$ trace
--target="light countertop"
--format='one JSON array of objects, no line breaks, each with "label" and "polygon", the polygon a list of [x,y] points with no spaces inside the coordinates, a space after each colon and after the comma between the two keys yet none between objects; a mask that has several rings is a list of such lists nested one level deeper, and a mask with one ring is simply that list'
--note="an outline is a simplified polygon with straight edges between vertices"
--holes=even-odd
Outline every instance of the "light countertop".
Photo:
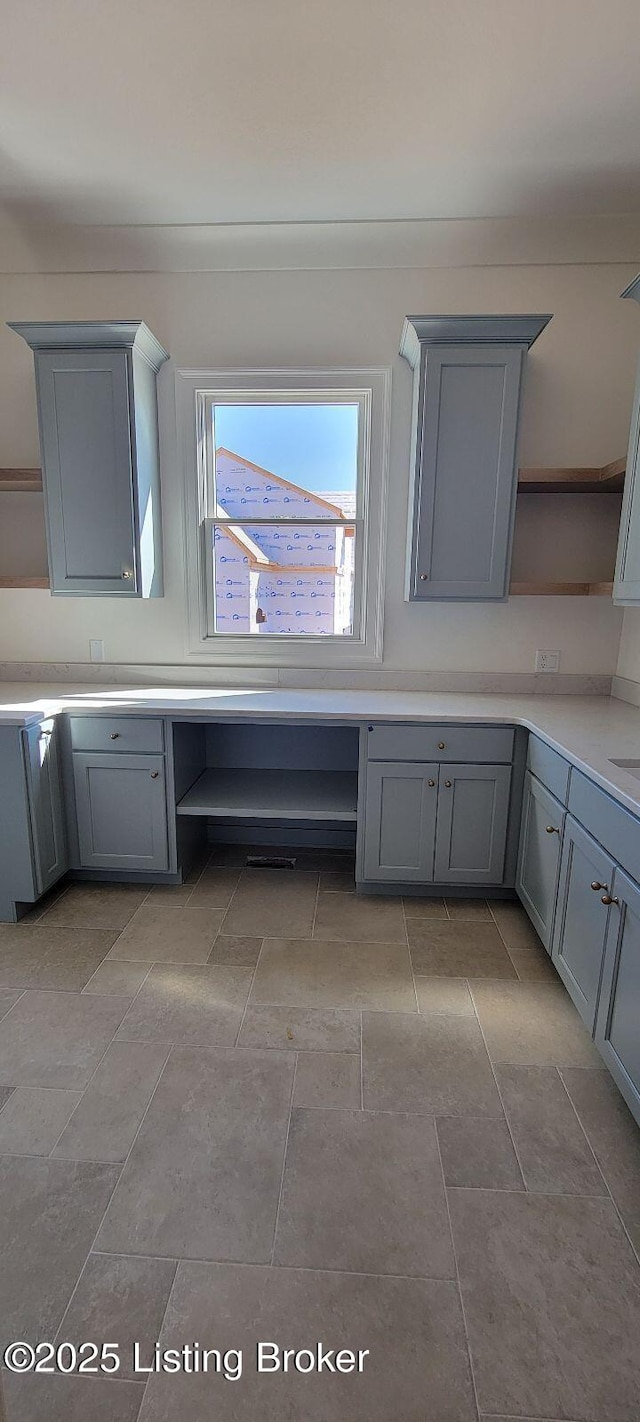
[{"label": "light countertop", "polygon": [[1,682],[0,687],[0,725],[26,726],[44,717],[64,713],[161,715],[181,719],[271,719],[353,721],[452,721],[474,723],[520,725],[534,732],[632,812],[640,816],[640,780],[610,762],[612,757],[640,760],[640,709],[620,700],[601,697],[372,691],[173,687],[151,688]]}]

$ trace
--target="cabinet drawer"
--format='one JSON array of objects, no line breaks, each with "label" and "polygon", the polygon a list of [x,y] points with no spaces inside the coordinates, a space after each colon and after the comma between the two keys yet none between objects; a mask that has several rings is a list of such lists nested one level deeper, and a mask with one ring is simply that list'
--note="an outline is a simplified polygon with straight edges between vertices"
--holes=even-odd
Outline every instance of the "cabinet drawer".
[{"label": "cabinet drawer", "polygon": [[439,761],[444,762],[450,761],[500,763],[508,763],[512,760],[514,732],[511,728],[474,726],[459,726],[443,724],[417,725],[378,724],[369,726],[367,733],[367,756],[369,760]]},{"label": "cabinet drawer", "polygon": [[120,753],[132,752],[136,753],[159,752],[163,751],[163,722],[159,719],[131,717],[114,717],[73,716],[69,718],[72,748],[76,751],[112,751]]},{"label": "cabinet drawer", "polygon": [[569,784],[570,765],[555,751],[534,735],[529,735],[527,758],[527,767],[543,785],[547,787],[563,805],[567,804]]},{"label": "cabinet drawer", "polygon": [[573,770],[569,796],[569,809],[571,814],[589,829],[591,833],[635,880],[640,880],[640,821],[580,772]]}]

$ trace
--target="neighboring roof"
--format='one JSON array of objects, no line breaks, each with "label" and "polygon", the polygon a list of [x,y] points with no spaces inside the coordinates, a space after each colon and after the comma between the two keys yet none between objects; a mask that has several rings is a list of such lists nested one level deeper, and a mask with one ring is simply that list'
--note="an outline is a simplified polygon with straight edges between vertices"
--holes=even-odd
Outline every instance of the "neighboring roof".
[{"label": "neighboring roof", "polygon": [[286,479],[282,476],[254,463],[243,456],[225,447],[216,447],[216,462],[219,455],[225,455],[237,461],[248,468],[279,484],[288,489],[305,496],[311,495],[316,502],[322,505],[336,517],[340,519],[346,518],[344,512],[337,506],[324,499],[318,494],[307,488],[298,485]]}]

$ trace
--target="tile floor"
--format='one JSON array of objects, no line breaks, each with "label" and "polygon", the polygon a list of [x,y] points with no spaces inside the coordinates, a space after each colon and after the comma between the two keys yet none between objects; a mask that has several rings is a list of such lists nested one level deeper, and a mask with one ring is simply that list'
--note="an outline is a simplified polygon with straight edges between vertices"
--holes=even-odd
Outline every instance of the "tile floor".
[{"label": "tile floor", "polygon": [[[242,870],[243,853],[217,850],[201,873],[177,889],[82,884],[64,887],[17,926],[0,926],[0,1328],[2,1340],[119,1343],[122,1362],[118,1376],[3,1375],[9,1422],[238,1422],[250,1418],[332,1422],[638,1422],[640,1412],[640,1212],[640,1135],[518,904],[358,897],[344,856],[307,855],[295,871]],[[190,1344],[245,1351],[241,1379],[213,1373],[136,1375],[131,1364],[134,1339],[146,1364],[158,1337],[163,1349]],[[259,1339],[288,1348],[369,1349],[363,1373],[256,1373],[255,1348]]]}]

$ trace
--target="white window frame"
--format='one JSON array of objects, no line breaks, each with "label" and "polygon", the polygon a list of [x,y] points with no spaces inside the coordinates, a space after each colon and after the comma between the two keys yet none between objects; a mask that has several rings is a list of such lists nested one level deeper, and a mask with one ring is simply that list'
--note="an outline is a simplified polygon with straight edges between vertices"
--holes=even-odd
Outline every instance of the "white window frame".
[{"label": "white window frame", "polygon": [[[176,371],[177,420],[180,456],[184,474],[184,541],[187,612],[186,656],[206,663],[293,667],[354,667],[378,664],[382,659],[386,492],[388,463],[391,372],[387,367],[309,371],[273,370]],[[292,403],[292,395],[307,402],[327,403],[333,400],[360,405],[356,518],[345,521],[356,526],[356,564],[353,635],[228,634],[214,632],[212,622],[213,559],[206,547],[207,536],[211,541],[211,525],[219,520],[211,517],[213,477],[212,448],[205,432],[211,403],[246,403],[263,399],[265,403]]]}]

